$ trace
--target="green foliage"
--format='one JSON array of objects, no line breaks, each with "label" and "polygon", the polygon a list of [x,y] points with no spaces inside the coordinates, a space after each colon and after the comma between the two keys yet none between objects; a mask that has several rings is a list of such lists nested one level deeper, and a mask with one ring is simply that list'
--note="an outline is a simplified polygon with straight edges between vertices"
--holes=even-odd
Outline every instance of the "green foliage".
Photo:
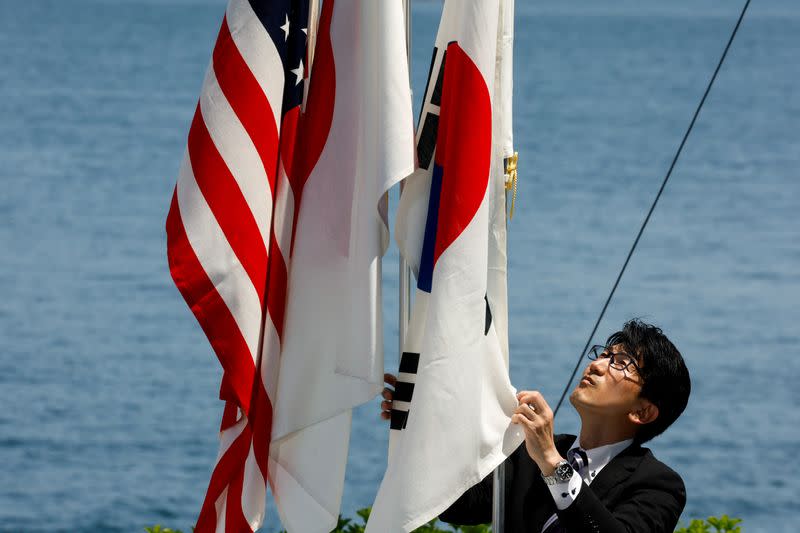
[{"label": "green foliage", "polygon": [[710,533],[709,526],[705,520],[693,519],[690,523],[688,527],[676,529],[675,533]]},{"label": "green foliage", "polygon": [[489,524],[480,524],[482,525],[466,526],[460,526],[456,527],[455,531],[458,531],[464,533],[491,533],[491,528]]},{"label": "green foliage", "polygon": [[[739,525],[743,520],[723,515],[719,517],[710,517],[705,520],[699,519],[693,519],[688,526],[676,529],[674,533],[741,533],[743,529]],[[489,524],[485,524],[473,526],[452,526],[439,523],[436,518],[416,529],[414,533],[491,533],[491,528]],[[349,518],[339,517],[337,527],[330,533],[363,533],[372,508],[365,508],[355,511],[361,522]],[[182,533],[181,531],[168,528],[164,528],[160,525],[144,528],[147,533]],[[279,533],[287,533],[284,529]]]},{"label": "green foliage", "polygon": [[[466,526],[453,526],[446,529],[440,528],[438,519],[434,519],[414,531],[417,533],[491,533],[490,525]],[[372,508],[364,508],[355,512],[361,520],[357,523],[354,519],[339,517],[337,528],[330,533],[363,533]],[[279,533],[287,533],[284,529]]]},{"label": "green foliage", "polygon": [[170,528],[165,528],[158,524],[151,527],[146,527],[144,528],[147,533],[182,533],[182,530],[177,530]]},{"label": "green foliage", "polygon": [[720,517],[709,517],[705,520],[699,519],[695,519],[691,521],[688,527],[680,528],[676,529],[675,533],[741,533],[742,529],[739,525],[742,521],[741,519],[731,518],[727,515],[723,515]]}]

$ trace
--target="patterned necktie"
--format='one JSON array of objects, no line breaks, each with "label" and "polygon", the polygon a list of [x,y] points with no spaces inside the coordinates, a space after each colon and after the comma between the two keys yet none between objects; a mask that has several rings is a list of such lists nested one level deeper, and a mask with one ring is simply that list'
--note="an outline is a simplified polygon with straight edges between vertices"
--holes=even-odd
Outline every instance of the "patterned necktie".
[{"label": "patterned necktie", "polygon": [[[583,449],[578,447],[570,449],[567,454],[567,460],[574,470],[580,474],[583,469],[589,465],[588,457],[586,453]],[[542,533],[563,533],[564,529],[560,524],[557,514],[554,513],[545,523],[542,529]]]}]

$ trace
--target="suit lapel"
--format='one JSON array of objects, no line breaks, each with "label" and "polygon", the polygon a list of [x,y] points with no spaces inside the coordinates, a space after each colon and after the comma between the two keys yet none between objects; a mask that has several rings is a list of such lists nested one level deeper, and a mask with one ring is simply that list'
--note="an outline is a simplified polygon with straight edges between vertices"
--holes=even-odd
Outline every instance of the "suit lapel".
[{"label": "suit lapel", "polygon": [[613,488],[623,483],[638,467],[648,450],[635,444],[630,446],[621,452],[608,463],[591,483],[591,490],[599,499],[604,500],[609,491]]},{"label": "suit lapel", "polygon": [[[523,509],[517,511],[521,521],[514,526],[514,531],[532,531],[539,532],[545,522],[556,510],[555,504],[545,483],[540,480],[540,473],[537,467],[533,466],[526,478],[529,484],[524,499]],[[607,503],[607,495],[612,489],[625,481],[638,467],[648,450],[637,445],[631,445],[610,461],[601,471],[591,484],[590,489],[602,502]],[[572,435],[561,434],[555,436],[555,445],[562,457],[566,457],[568,451],[577,438]],[[525,459],[529,459],[524,443],[521,446]],[[533,481],[529,476],[535,476]]]}]

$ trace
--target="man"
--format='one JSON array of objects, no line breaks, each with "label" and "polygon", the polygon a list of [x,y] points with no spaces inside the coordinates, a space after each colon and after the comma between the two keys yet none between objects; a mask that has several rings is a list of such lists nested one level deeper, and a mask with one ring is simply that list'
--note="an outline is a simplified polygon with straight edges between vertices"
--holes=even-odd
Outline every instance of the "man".
[{"label": "man", "polygon": [[[680,416],[687,404],[691,386],[689,374],[681,354],[659,328],[634,319],[608,338],[605,346],[595,346],[587,354],[592,361],[584,371],[581,380],[569,397],[581,419],[580,436],[553,434],[553,411],[538,391],[520,391],[517,396],[519,404],[511,421],[524,429],[525,441],[506,461],[505,514],[506,531],[535,533],[582,532],[672,533],[686,502],[685,487],[679,475],[655,458],[642,444],[663,432]],[[492,518],[492,475],[471,488],[439,517],[444,521],[457,524],[489,523]],[[382,417],[388,420],[393,392],[387,388],[383,392]],[[394,377],[386,374],[387,383],[394,385]]]}]

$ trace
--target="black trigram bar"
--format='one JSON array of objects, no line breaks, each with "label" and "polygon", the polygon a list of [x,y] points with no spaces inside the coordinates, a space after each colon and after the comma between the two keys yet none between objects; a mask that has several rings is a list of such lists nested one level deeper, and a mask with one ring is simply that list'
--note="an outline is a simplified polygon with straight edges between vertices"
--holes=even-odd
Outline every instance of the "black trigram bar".
[{"label": "black trigram bar", "polygon": [[[443,81],[445,64],[446,56],[446,49],[442,58],[439,70],[437,76],[436,84],[433,90],[430,102],[434,105],[441,106],[441,101]],[[432,71],[432,64],[431,69]]]},{"label": "black trigram bar", "polygon": [[399,372],[405,373],[416,374],[418,370],[418,368],[420,353],[404,352],[401,357],[399,369]]},{"label": "black trigram bar", "polygon": [[[417,146],[419,167],[428,170],[435,151],[438,134],[439,116],[439,110],[425,110],[426,106],[423,104],[420,114],[421,129]],[[435,83],[431,89],[433,69],[436,58],[438,52],[438,48],[434,48],[428,79],[426,86],[426,95],[429,90],[430,94],[428,103],[434,106],[440,107],[441,101],[444,72],[446,57],[446,49],[442,56]]]},{"label": "black trigram bar", "polygon": [[406,402],[411,402],[413,394],[414,387],[414,383],[411,383],[398,381],[395,387],[393,398],[394,400]]},{"label": "black trigram bar", "polygon": [[492,323],[492,315],[488,300],[488,295],[485,295],[486,308],[485,317],[485,334],[487,336]]},{"label": "black trigram bar", "polygon": [[400,430],[405,429],[407,422],[408,415],[408,411],[401,411],[392,409],[391,413],[390,430]]},{"label": "black trigram bar", "polygon": [[[393,401],[410,403],[412,400],[415,383],[401,379],[403,374],[410,374],[415,375],[418,369],[420,354],[411,352],[404,352],[400,360],[398,381],[395,386]],[[409,410],[393,408],[391,414],[390,428],[394,430],[403,430],[406,426]]]},{"label": "black trigram bar", "polygon": [[[433,70],[438,51],[438,47],[434,47],[429,68],[429,72],[427,77],[425,86],[427,91],[430,86],[431,81],[431,77]],[[420,114],[418,118],[418,124],[421,124],[423,116],[424,108],[424,104],[420,109]]]},{"label": "black trigram bar", "polygon": [[438,133],[439,115],[429,112],[425,115],[425,120],[419,138],[417,148],[419,167],[428,170],[435,151]]}]

